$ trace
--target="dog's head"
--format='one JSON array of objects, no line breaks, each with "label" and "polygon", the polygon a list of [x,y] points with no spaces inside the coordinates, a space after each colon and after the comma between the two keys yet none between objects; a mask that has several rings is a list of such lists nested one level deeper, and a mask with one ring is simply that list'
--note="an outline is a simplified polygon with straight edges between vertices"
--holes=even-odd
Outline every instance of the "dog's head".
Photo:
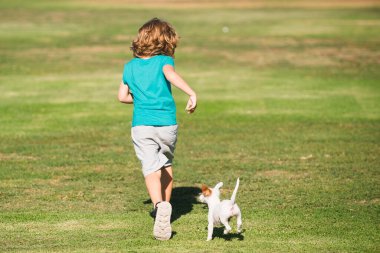
[{"label": "dog's head", "polygon": [[220,193],[219,189],[224,185],[222,184],[224,183],[220,182],[213,188],[210,188],[207,186],[203,184],[201,188],[202,192],[198,198],[200,202],[204,203],[208,203],[209,199],[214,198],[219,198]]}]

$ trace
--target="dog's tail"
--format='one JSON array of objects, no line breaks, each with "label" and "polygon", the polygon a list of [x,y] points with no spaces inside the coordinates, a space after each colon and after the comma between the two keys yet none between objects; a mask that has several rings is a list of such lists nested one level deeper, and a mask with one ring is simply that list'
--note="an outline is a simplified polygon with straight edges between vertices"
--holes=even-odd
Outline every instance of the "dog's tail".
[{"label": "dog's tail", "polygon": [[239,185],[239,179],[238,177],[235,188],[232,195],[231,200],[234,204],[235,202],[236,196]]}]

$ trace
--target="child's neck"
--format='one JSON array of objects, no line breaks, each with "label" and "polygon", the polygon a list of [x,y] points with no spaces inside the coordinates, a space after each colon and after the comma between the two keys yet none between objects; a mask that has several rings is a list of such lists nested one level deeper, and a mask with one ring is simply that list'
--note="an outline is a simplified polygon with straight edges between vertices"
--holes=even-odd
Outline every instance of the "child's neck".
[{"label": "child's neck", "polygon": [[152,55],[150,56],[141,56],[138,58],[145,59],[149,59],[155,56],[156,55]]}]

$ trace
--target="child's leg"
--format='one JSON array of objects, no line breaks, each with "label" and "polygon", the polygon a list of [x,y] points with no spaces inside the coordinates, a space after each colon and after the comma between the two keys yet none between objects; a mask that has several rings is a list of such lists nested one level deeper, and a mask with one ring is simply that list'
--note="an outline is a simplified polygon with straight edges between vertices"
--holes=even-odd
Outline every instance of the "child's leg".
[{"label": "child's leg", "polygon": [[173,185],[173,175],[172,168],[173,167],[169,166],[161,169],[161,188],[162,196],[163,200],[169,202],[171,198],[172,191]]},{"label": "child's leg", "polygon": [[157,203],[162,201],[163,200],[162,196],[161,179],[161,170],[158,170],[146,176],[145,179],[146,186],[152,202],[153,202],[154,207],[155,207]]}]

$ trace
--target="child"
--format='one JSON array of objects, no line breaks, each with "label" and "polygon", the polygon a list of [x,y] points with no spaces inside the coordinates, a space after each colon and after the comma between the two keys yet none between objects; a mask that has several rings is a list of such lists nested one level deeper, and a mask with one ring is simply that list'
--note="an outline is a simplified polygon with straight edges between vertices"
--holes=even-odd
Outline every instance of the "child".
[{"label": "child", "polygon": [[142,165],[142,171],[145,178],[146,186],[154,207],[155,219],[153,234],[157,240],[167,240],[171,238],[172,229],[170,223],[170,218],[172,209],[169,202],[171,197],[173,181],[172,162],[177,136],[176,106],[172,95],[170,83],[190,96],[185,110],[189,113],[195,112],[197,104],[196,94],[189,86],[174,70],[174,54],[178,39],[176,32],[170,24],[157,18],[153,18],[142,26],[139,30],[137,38],[133,40],[131,49],[135,57],[124,66],[123,79],[119,89],[118,98],[121,103],[134,104],[131,134],[136,154]]}]

